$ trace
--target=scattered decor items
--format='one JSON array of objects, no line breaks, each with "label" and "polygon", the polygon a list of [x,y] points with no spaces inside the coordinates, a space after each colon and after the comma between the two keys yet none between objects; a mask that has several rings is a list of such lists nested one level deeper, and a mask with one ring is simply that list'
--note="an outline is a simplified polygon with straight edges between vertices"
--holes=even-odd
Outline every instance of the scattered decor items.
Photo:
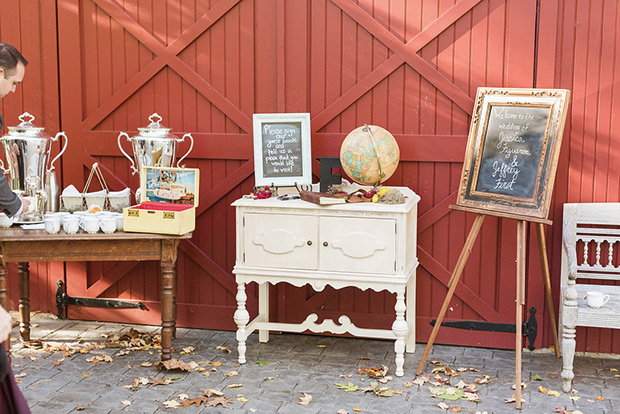
[{"label": "scattered decor items", "polygon": [[[19,116],[20,125],[8,127],[8,134],[0,138],[8,166],[6,169],[1,159],[0,167],[4,173],[9,173],[9,181],[11,189],[21,197],[31,197],[33,208],[16,218],[17,223],[42,223],[49,199],[58,199],[58,190],[54,170],[54,163],[66,150],[68,143],[68,139],[64,132],[59,132],[53,137],[47,135],[42,127],[37,127],[32,123],[36,118],[27,111]],[[47,167],[53,142],[58,141],[62,135],[65,139],[64,145],[56,156],[49,163],[49,170]],[[44,187],[47,183],[49,188]]]},{"label": "scattered decor items", "polygon": [[269,186],[273,187],[294,186],[307,186],[312,185],[310,113],[283,113],[281,114],[253,114],[253,136],[255,171],[255,186]]},{"label": "scattered decor items", "polygon": [[[160,122],[163,118],[155,112],[148,118],[151,123],[146,127],[138,128],[139,134],[130,138],[126,132],[120,132],[117,139],[119,149],[122,153],[131,163],[132,174],[141,173],[143,167],[160,167],[165,168],[174,167],[177,153],[177,144],[183,142],[187,136],[190,141],[190,147],[183,157],[180,158],[176,164],[177,169],[185,167],[181,163],[189,154],[193,148],[194,140],[191,133],[186,133],[180,139],[172,133],[172,129],[164,127]],[[121,143],[121,137],[125,137],[127,141],[131,142],[133,151],[134,158],[130,157],[123,149]],[[136,192],[136,201],[140,200],[139,188]],[[139,181],[142,182],[142,176]]]},{"label": "scattered decor items", "polygon": [[265,199],[277,195],[277,190],[274,188],[269,186],[266,186],[262,187],[256,187],[253,189],[252,196],[255,199]]},{"label": "scattered decor items", "polygon": [[349,133],[342,143],[340,151],[340,159],[343,169],[348,176],[356,182],[367,185],[376,186],[384,182],[392,176],[398,165],[400,157],[400,151],[396,140],[388,131],[378,126],[364,124]]},{"label": "scattered decor items", "polygon": [[195,215],[199,200],[198,192],[199,188],[199,170],[191,168],[185,169],[180,168],[142,167],[141,177],[141,201],[139,205],[123,208],[123,227],[125,232],[138,232],[181,235],[193,231],[195,227]]}]

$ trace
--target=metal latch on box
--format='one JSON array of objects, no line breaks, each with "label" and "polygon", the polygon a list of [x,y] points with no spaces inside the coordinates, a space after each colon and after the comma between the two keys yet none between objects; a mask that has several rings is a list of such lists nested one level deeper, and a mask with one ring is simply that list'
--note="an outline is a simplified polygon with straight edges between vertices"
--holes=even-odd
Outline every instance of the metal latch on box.
[{"label": "metal latch on box", "polygon": [[57,285],[58,287],[56,295],[56,303],[58,312],[57,316],[61,319],[65,318],[65,310],[68,305],[74,305],[86,307],[117,308],[138,308],[144,310],[148,310],[144,304],[140,302],[129,302],[112,299],[96,298],[91,298],[71,297],[66,294],[64,290],[64,284],[62,280],[58,280]]},{"label": "metal latch on box", "polygon": [[[440,326],[444,326],[462,329],[481,331],[515,333],[516,331],[516,324],[500,323],[481,321],[444,321]],[[530,315],[527,321],[524,322],[522,331],[524,336],[528,337],[528,350],[534,350],[535,348],[534,343],[537,336],[537,324],[535,316],[536,310],[533,306],[529,311]],[[433,320],[429,323],[434,326],[437,320]]]}]

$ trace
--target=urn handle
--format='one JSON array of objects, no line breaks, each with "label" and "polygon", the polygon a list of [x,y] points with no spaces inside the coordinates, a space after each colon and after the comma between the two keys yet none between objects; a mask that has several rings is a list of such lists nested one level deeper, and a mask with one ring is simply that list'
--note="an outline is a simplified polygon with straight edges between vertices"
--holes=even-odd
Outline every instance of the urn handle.
[{"label": "urn handle", "polygon": [[131,162],[132,175],[135,175],[138,171],[138,170],[135,166],[134,160],[123,150],[121,143],[121,137],[124,136],[126,137],[127,141],[131,141],[132,140],[128,135],[128,134],[124,132],[120,132],[117,139],[118,146],[123,155]]},{"label": "urn handle", "polygon": [[177,139],[177,142],[184,142],[185,137],[188,137],[190,140],[190,147],[186,154],[178,160],[177,164],[177,168],[182,168],[186,167],[184,165],[180,165],[181,161],[187,157],[193,148],[194,142],[193,135],[192,137],[191,133],[186,133],[181,139]]},{"label": "urn handle", "polygon": [[[55,137],[51,138],[51,141],[58,141],[61,136],[64,137],[64,145],[61,150],[54,159],[50,161],[49,168],[47,171],[49,173],[53,171],[55,169],[54,164],[57,159],[60,158],[65,151],[68,145],[68,138],[64,132],[58,132]],[[49,157],[49,152],[51,152],[51,144],[48,150],[48,155]]]}]

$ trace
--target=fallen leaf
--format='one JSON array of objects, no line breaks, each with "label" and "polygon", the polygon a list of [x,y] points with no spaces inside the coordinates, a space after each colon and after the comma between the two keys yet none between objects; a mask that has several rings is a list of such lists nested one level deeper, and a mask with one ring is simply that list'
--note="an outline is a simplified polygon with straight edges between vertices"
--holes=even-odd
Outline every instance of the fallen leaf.
[{"label": "fallen leaf", "polygon": [[192,399],[188,399],[184,400],[181,404],[184,408],[191,406],[192,404],[196,404],[196,407],[200,407],[201,404],[204,403],[206,404],[208,400],[208,397],[204,396],[200,396]]},{"label": "fallen leaf", "polygon": [[321,345],[316,345],[317,348],[326,348],[326,345],[325,345],[319,344]]},{"label": "fallen leaf", "polygon": [[236,399],[240,402],[245,402],[250,401],[247,398],[243,397],[239,397]]},{"label": "fallen leaf", "polygon": [[176,408],[181,406],[181,404],[175,400],[169,400],[167,401],[166,401],[162,404],[167,408]]},{"label": "fallen leaf", "polygon": [[609,371],[612,372],[618,372],[618,369],[614,368],[610,368]]},{"label": "fallen leaf", "polygon": [[359,390],[359,386],[355,385],[352,383],[348,383],[347,385],[339,383],[334,384],[340,389],[344,390],[346,392],[354,392]]},{"label": "fallen leaf", "polygon": [[373,359],[371,357],[363,356],[359,358],[361,359],[359,360],[369,360]]},{"label": "fallen leaf", "polygon": [[336,414],[348,414],[348,412],[347,411],[343,409],[339,409]]},{"label": "fallen leaf", "polygon": [[122,404],[126,406],[130,406],[131,405],[131,401],[127,400],[125,400],[121,401]]},{"label": "fallen leaf", "polygon": [[181,401],[183,401],[189,399],[189,396],[187,394],[181,393],[183,394],[179,394],[177,398]]},{"label": "fallen leaf", "polygon": [[460,380],[459,383],[456,384],[456,387],[460,389],[463,389],[468,386],[463,380]]},{"label": "fallen leaf", "polygon": [[382,367],[378,367],[364,368],[362,367],[358,368],[358,373],[367,375],[370,378],[374,378],[376,379],[381,378],[386,376],[388,372],[388,367],[384,365],[380,366]]},{"label": "fallen leaf", "polygon": [[170,378],[162,377],[153,377],[155,378],[150,378],[148,383],[152,386],[159,385],[168,385],[172,383],[172,381]]},{"label": "fallen leaf", "polygon": [[213,389],[208,389],[203,392],[203,395],[205,395],[208,397],[217,396],[221,396],[225,395],[221,392],[217,390]]},{"label": "fallen leaf", "polygon": [[450,410],[450,412],[461,412],[461,407],[452,407]]},{"label": "fallen leaf", "polygon": [[23,373],[15,374],[14,377],[17,378],[21,378],[26,376],[28,374],[25,372],[21,372]]},{"label": "fallen leaf", "polygon": [[362,412],[362,409],[358,407],[354,407],[351,409],[355,412]]},{"label": "fallen leaf", "polygon": [[477,383],[482,384],[488,383],[490,376],[486,375],[483,375],[483,378],[476,378],[473,380]]},{"label": "fallen leaf", "polygon": [[606,399],[604,398],[605,397],[599,396],[595,398],[595,400],[599,401],[603,401]]},{"label": "fallen leaf", "polygon": [[[516,402],[516,398],[514,395],[510,398],[505,398],[505,403],[514,403]],[[526,403],[525,399],[521,398],[521,402],[524,403]]]},{"label": "fallen leaf", "polygon": [[572,401],[576,402],[580,400],[580,397],[578,396],[569,396],[569,399]]},{"label": "fallen leaf", "polygon": [[429,391],[431,392],[433,397],[440,398],[452,401],[455,401],[459,399],[464,396],[464,392],[459,389],[451,387],[447,388],[439,388],[429,387]]},{"label": "fallen leaf", "polygon": [[233,352],[228,348],[223,346],[216,346],[216,350],[219,350],[225,353],[229,353]]},{"label": "fallen leaf", "polygon": [[432,360],[431,362],[430,360],[430,364],[438,366],[442,366],[443,365],[440,361],[436,360]]},{"label": "fallen leaf", "polygon": [[257,361],[254,363],[260,366],[270,365],[269,364],[269,362],[267,361]]},{"label": "fallen leaf", "polygon": [[151,362],[144,362],[140,364],[143,367],[149,367],[153,366],[153,363]]},{"label": "fallen leaf", "polygon": [[542,386],[539,386],[538,389],[540,393],[545,394],[549,391],[548,389]]},{"label": "fallen leaf", "polygon": [[449,407],[450,406],[442,402],[440,402],[439,404],[438,402],[438,407],[444,410],[447,410]]},{"label": "fallen leaf", "polygon": [[218,405],[222,405],[225,409],[226,408],[228,403],[232,403],[233,401],[232,399],[221,395],[222,396],[217,396],[212,398],[210,397],[206,404],[206,406],[215,407]]},{"label": "fallen leaf", "polygon": [[409,388],[413,386],[414,384],[413,382],[409,381],[408,381],[404,383],[404,387]]},{"label": "fallen leaf", "polygon": [[562,394],[558,391],[550,390],[548,390],[547,395],[552,396],[558,397]]},{"label": "fallen leaf", "polygon": [[173,358],[165,361],[159,361],[155,363],[155,367],[160,370],[163,368],[167,370],[175,370],[192,371],[192,364],[178,360],[178,359]]},{"label": "fallen leaf", "polygon": [[298,400],[298,404],[303,405],[307,405],[312,401],[312,397],[310,394],[302,393],[302,397],[299,397]]},{"label": "fallen leaf", "polygon": [[81,405],[77,407],[76,406],[76,411],[81,411],[85,410],[85,407]]},{"label": "fallen leaf", "polygon": [[228,388],[240,388],[244,386],[241,384],[231,384],[226,387]]},{"label": "fallen leaf", "polygon": [[225,375],[224,376],[228,377],[235,376],[239,375],[237,371],[232,371],[228,373],[223,374]]},{"label": "fallen leaf", "polygon": [[542,377],[538,374],[536,374],[532,376],[532,380],[535,381],[542,381]]}]

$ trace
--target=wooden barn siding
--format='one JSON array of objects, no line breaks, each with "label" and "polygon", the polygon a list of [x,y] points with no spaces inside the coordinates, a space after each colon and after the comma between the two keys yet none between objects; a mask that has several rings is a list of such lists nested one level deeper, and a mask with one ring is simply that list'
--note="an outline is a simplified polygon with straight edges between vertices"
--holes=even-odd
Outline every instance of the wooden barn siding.
[{"label": "wooden barn siding", "polygon": [[[16,92],[8,95],[0,101],[0,111],[4,118],[3,136],[6,132],[6,127],[18,125],[21,121],[17,118],[24,112],[28,112],[35,116],[34,124],[45,128],[48,135],[55,135],[60,129],[58,71],[56,25],[55,19],[48,18],[57,14],[55,2],[46,2],[6,0],[2,2],[2,11],[0,15],[0,41],[12,44],[18,48],[29,62],[23,84],[17,87]],[[31,308],[47,312],[55,312],[55,303],[56,281],[64,278],[64,267],[62,263],[34,264],[30,266],[31,278]],[[9,271],[9,295],[11,307],[17,310],[18,302],[17,264],[11,264]],[[61,159],[55,163],[57,177],[61,177],[63,171]],[[59,143],[54,143],[52,149],[53,158],[60,150]],[[2,156],[2,160],[6,163],[6,158]]]},{"label": "wooden barn siding", "polygon": [[[620,11],[617,2],[601,1],[568,0],[564,1],[541,2],[538,83],[538,87],[554,87],[570,89],[572,93],[572,103],[567,121],[556,181],[553,214],[558,224],[562,215],[562,203],[567,202],[620,202],[620,127],[618,116],[620,104]],[[577,350],[597,352],[620,352],[620,331],[607,329],[577,328]],[[561,226],[554,225],[549,234],[554,243],[549,251],[552,270],[552,282],[556,287],[559,283],[561,259]],[[554,296],[555,304],[559,299],[557,289]]]},{"label": "wooden barn siding", "polygon": [[[419,207],[418,338],[423,341],[430,331],[428,321],[436,316],[446,291],[445,284],[472,223],[472,215],[449,211],[459,180],[473,98],[477,86],[560,87],[572,90],[574,99],[558,171],[551,217],[556,224],[547,230],[554,287],[558,285],[561,241],[561,206],[564,201],[618,201],[620,175],[613,114],[618,105],[618,12],[613,2],[541,1],[536,48],[535,43],[536,2],[497,0],[425,1],[273,0],[269,2],[244,0],[197,1],[195,8],[181,8],[178,1],[163,1],[155,7],[135,1],[93,1],[21,2],[14,0],[0,17],[0,39],[20,46],[31,63],[21,92],[4,99],[2,109],[9,126],[23,110],[37,111],[43,87],[45,123],[48,132],[56,132],[61,124],[71,141],[64,159],[63,184],[81,186],[93,161],[103,164],[110,188],[139,185],[115,145],[119,130],[133,134],[155,110],[176,133],[192,132],[197,142],[187,165],[201,168],[201,194],[197,230],[191,242],[183,244],[179,257],[179,325],[233,329],[234,283],[230,271],[234,263],[234,212],[228,204],[253,187],[250,115],[254,112],[312,112],[313,156],[336,156],[345,133],[365,122],[387,127],[398,139],[404,160],[389,185],[407,185],[423,196]],[[452,304],[450,318],[514,321],[514,269],[504,264],[514,261],[515,222],[487,217]],[[65,268],[72,295],[116,296],[147,301],[153,310],[149,313],[74,309],[71,317],[158,323],[158,264],[68,263]],[[336,317],[345,310],[362,326],[392,324],[394,299],[390,295],[353,289],[316,293],[307,288],[295,289],[283,284],[273,289],[273,313],[280,321],[299,320],[306,311],[317,309],[322,317]],[[54,311],[53,291],[63,264],[32,264],[31,285],[33,310]],[[545,311],[535,237],[531,231],[527,306],[537,305],[545,336],[536,345],[552,343]],[[471,334],[441,330],[438,342],[513,347],[514,336]],[[579,348],[619,352],[617,337],[602,332],[578,336]],[[57,44],[54,19],[42,20],[37,34],[30,21],[57,11],[60,21]],[[10,268],[11,305],[16,306],[16,271]],[[250,308],[255,311],[255,292],[250,290]]]}]

